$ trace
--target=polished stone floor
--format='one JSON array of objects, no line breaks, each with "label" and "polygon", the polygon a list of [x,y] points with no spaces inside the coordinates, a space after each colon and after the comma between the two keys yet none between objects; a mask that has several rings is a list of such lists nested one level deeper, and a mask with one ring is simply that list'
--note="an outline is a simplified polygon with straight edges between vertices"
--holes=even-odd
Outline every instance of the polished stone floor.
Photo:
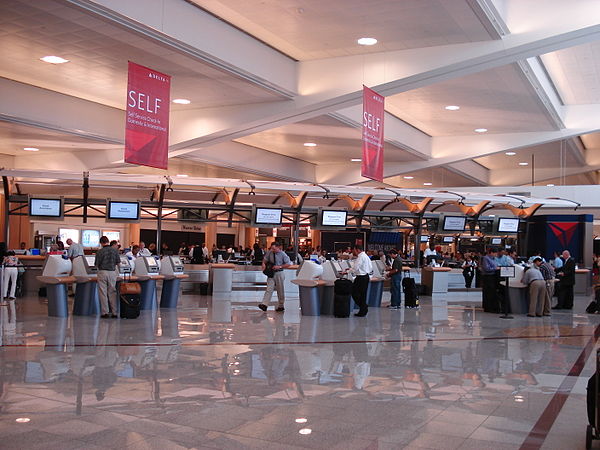
[{"label": "polished stone floor", "polygon": [[422,299],[420,310],[371,308],[366,318],[305,317],[299,314],[297,299],[288,299],[285,313],[261,313],[254,305],[261,292],[235,292],[232,297],[218,298],[184,295],[177,311],[145,312],[136,320],[110,320],[91,317],[47,318],[43,301],[35,297],[18,299],[16,308],[0,305],[0,449],[81,449],[110,448],[126,449],[243,448],[282,449],[290,448],[369,449],[428,448],[436,449],[585,448],[585,384],[595,368],[595,336],[600,318],[583,312],[589,299],[577,296],[574,312],[558,312],[547,318],[516,317],[507,321],[478,309],[479,292],[457,293]]}]

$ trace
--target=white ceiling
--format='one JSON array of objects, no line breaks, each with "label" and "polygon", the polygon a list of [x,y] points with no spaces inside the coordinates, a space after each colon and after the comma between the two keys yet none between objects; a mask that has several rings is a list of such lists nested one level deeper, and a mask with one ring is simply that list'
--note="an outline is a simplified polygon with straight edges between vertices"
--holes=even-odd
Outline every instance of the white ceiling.
[{"label": "white ceiling", "polygon": [[[40,2],[26,2],[15,0],[3,0],[0,4],[0,58],[3,62],[0,66],[0,76],[125,110],[125,99],[128,59],[172,76],[171,98],[189,98],[193,103],[187,106],[171,105],[174,110],[232,105],[280,100],[282,97],[222,71],[118,27],[52,0]],[[57,65],[41,62],[39,58],[48,55],[56,55],[68,59],[69,63]]]},{"label": "white ceiling", "polygon": [[[238,142],[288,156],[315,164],[321,164],[347,162],[352,158],[360,158],[362,153],[361,130],[347,125],[329,116],[321,116],[316,118],[276,128],[235,140]],[[386,162],[401,162],[418,160],[417,157],[391,144],[386,143],[384,153]],[[303,143],[317,143],[317,147],[305,147]]]},{"label": "white ceiling", "polygon": [[[374,0],[367,2],[363,0],[271,0],[259,1],[237,0],[190,0],[199,6],[286,54],[298,60],[303,60],[451,44],[487,40],[491,37],[465,0]],[[359,37],[376,37],[381,44],[370,47],[360,46],[355,43]]]},{"label": "white ceiling", "polygon": [[[592,42],[543,55],[541,58],[557,89],[564,103],[569,104],[579,104],[600,103],[600,42]],[[600,17],[600,5],[597,13]]]},{"label": "white ceiling", "polygon": [[600,133],[595,133],[591,134],[581,135],[581,139],[584,145],[587,149],[595,149],[600,151]]},{"label": "white ceiling", "polygon": [[[487,128],[489,133],[499,133],[543,131],[556,129],[546,114],[531,86],[525,79],[517,65],[507,65],[498,68],[459,78],[406,92],[386,98],[386,110],[430,135],[435,136],[475,134],[473,130],[477,128]],[[448,111],[443,108],[448,105],[461,106],[459,111]]]},{"label": "white ceiling", "polygon": [[[580,166],[580,164],[574,157],[572,152],[566,143],[558,141],[517,150],[513,150],[517,155],[509,156],[504,153],[500,153],[480,158],[475,159],[476,162],[491,170],[504,169],[509,169],[517,171],[531,171],[531,158],[534,154],[534,163],[536,168],[556,168],[558,173],[561,167],[567,168]],[[519,166],[518,162],[527,162],[530,166]]]},{"label": "white ceiling", "polygon": [[[412,172],[408,176],[412,176],[414,179],[407,179],[402,176],[389,177],[385,179],[385,183],[396,187],[416,189],[424,189],[441,188],[451,186],[475,186],[479,185],[471,179],[447,169],[443,167],[435,167],[437,168],[428,169]],[[369,185],[379,186],[380,184],[370,181],[360,185],[370,186]],[[422,183],[432,183],[432,186],[426,186]]]}]

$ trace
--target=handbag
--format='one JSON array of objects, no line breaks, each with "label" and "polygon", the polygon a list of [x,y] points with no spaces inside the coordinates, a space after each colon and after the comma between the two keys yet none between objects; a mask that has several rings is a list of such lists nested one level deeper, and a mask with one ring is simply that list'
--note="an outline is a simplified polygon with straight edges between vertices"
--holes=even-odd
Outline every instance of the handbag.
[{"label": "handbag", "polygon": [[141,285],[137,282],[131,282],[131,274],[128,282],[126,277],[122,281],[119,286],[119,293],[122,295],[137,295],[141,294]]},{"label": "handbag", "polygon": [[273,278],[275,273],[274,268],[273,270],[274,262],[274,257],[272,253],[271,252],[270,256],[273,256],[273,262],[267,261],[265,265],[265,269],[263,270],[263,274],[269,278]]}]

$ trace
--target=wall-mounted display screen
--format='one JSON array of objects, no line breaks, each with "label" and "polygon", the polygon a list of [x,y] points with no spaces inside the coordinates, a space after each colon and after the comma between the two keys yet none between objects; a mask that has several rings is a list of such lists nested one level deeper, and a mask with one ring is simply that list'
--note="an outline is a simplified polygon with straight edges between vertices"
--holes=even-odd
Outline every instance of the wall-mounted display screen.
[{"label": "wall-mounted display screen", "polygon": [[346,227],[347,223],[347,211],[335,210],[323,210],[321,217],[321,226],[327,226]]},{"label": "wall-mounted display screen", "polygon": [[501,232],[514,233],[518,232],[519,224],[519,219],[513,218],[500,218],[498,224],[498,232]]},{"label": "wall-mounted display screen", "polygon": [[116,241],[120,242],[120,231],[113,231],[103,230],[102,233],[102,235],[107,237],[109,240],[110,241],[116,240]]},{"label": "wall-mounted display screen", "polygon": [[494,245],[500,245],[502,241],[502,239],[500,238],[492,238],[491,240],[491,244]]},{"label": "wall-mounted display screen", "polygon": [[466,217],[454,216],[444,216],[443,229],[445,231],[464,231],[466,223]]},{"label": "wall-mounted display screen", "polygon": [[82,230],[82,237],[81,244],[85,247],[98,247],[100,238],[100,230]]},{"label": "wall-mounted display screen", "polygon": [[115,201],[109,200],[107,206],[107,220],[140,220],[140,202],[129,202]]},{"label": "wall-mounted display screen", "polygon": [[33,217],[54,218],[58,218],[62,217],[63,213],[63,203],[61,199],[32,198],[33,197],[29,199],[29,215]]},{"label": "wall-mounted display screen", "polygon": [[443,243],[453,243],[454,241],[454,237],[452,236],[444,236],[443,239]]},{"label": "wall-mounted display screen", "polygon": [[429,236],[421,236],[420,238],[420,242],[423,243],[425,243],[429,241]]},{"label": "wall-mounted display screen", "polygon": [[256,207],[255,212],[254,219],[254,223],[258,225],[272,225],[274,226],[281,225],[282,221],[282,209],[276,208],[272,208]]},{"label": "wall-mounted display screen", "polygon": [[62,242],[66,243],[67,239],[72,239],[73,242],[79,243],[80,231],[81,230],[76,229],[72,229],[60,228],[59,231],[59,236]]}]

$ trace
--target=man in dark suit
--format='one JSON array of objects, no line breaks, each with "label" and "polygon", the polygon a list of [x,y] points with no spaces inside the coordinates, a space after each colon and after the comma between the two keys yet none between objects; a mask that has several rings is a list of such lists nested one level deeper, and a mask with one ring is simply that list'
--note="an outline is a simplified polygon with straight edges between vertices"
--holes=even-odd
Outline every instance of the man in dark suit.
[{"label": "man in dark suit", "polygon": [[558,304],[552,309],[572,309],[574,296],[575,274],[575,261],[571,258],[569,250],[565,250],[562,254],[562,259],[564,263],[562,267],[556,271],[556,274],[559,279],[558,292]]}]

